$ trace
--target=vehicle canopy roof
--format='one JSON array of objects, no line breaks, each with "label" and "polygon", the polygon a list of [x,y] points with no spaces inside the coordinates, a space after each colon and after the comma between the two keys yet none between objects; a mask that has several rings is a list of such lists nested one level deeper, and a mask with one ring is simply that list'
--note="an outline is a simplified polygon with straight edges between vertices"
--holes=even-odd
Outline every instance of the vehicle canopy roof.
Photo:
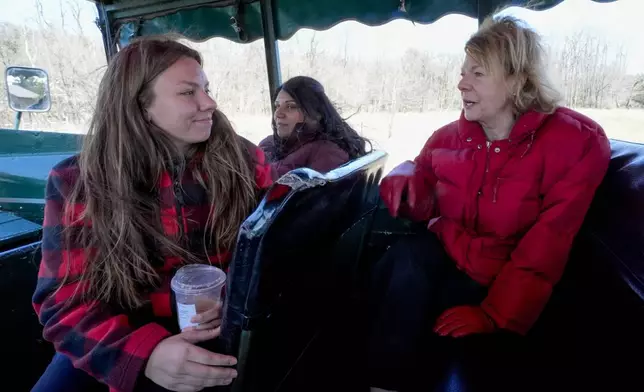
[{"label": "vehicle canopy roof", "polygon": [[[294,0],[183,0],[89,0],[97,4],[103,20],[110,20],[110,29],[118,39],[120,46],[124,46],[133,37],[175,32],[193,41],[203,41],[215,37],[222,37],[238,42],[251,42],[264,36],[262,25],[262,4],[270,7],[276,39],[286,40],[302,28],[324,30],[344,21],[351,20],[372,26],[384,24],[395,19],[405,19],[416,23],[429,24],[448,14],[460,14],[481,19],[503,6],[519,6],[539,10],[551,8],[565,0],[337,0],[312,1]],[[617,0],[592,0],[596,2],[607,3]]]}]

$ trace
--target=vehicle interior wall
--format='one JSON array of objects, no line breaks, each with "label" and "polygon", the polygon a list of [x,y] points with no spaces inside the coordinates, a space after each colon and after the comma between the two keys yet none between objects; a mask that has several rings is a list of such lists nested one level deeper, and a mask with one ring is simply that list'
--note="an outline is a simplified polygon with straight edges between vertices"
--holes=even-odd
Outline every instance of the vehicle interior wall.
[{"label": "vehicle interior wall", "polygon": [[82,135],[69,133],[42,131],[0,129],[0,211],[9,212],[35,223],[40,224],[43,218],[44,198],[44,191],[47,177],[52,167],[60,161],[78,152],[82,143]]},{"label": "vehicle interior wall", "polygon": [[8,390],[23,391],[30,390],[47,366],[54,352],[53,346],[42,338],[42,328],[30,302],[36,284],[40,259],[40,241],[44,207],[44,193],[46,180],[50,170],[59,161],[77,152],[82,141],[82,135],[55,132],[0,129],[0,308],[4,313],[2,326],[0,326],[0,341],[6,356],[11,361],[4,361],[3,374],[22,375],[5,381]]}]

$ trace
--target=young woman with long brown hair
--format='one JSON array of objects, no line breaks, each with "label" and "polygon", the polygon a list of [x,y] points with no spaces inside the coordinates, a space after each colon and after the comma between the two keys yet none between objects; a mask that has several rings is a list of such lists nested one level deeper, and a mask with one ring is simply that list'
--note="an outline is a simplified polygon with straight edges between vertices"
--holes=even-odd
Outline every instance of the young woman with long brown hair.
[{"label": "young woman with long brown hair", "polygon": [[177,391],[197,391],[209,386],[229,384],[236,375],[233,368],[236,359],[207,351],[195,344],[217,337],[218,309],[209,309],[192,320],[200,325],[195,330],[179,332],[171,300],[170,280],[177,268],[186,263],[211,263],[225,269],[240,225],[255,206],[262,190],[272,183],[271,171],[259,149],[236,134],[227,119],[210,96],[200,54],[179,42],[164,37],[135,41],[117,53],[110,63],[100,85],[95,112],[81,153],[53,167],[47,183],[42,253],[38,283],[33,300],[35,309],[44,327],[44,338],[54,343],[57,355],[35,390],[71,390],[75,381],[65,377],[65,361],[109,387],[110,391],[128,391],[146,389],[145,384]]}]

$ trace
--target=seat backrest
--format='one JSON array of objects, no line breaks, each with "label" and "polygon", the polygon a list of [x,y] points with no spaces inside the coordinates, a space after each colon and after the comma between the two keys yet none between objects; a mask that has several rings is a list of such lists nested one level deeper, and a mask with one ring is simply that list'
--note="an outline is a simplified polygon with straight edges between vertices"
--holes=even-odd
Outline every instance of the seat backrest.
[{"label": "seat backrest", "polygon": [[[551,371],[558,370],[549,377],[564,386],[566,382],[573,390],[628,390],[641,381],[639,362],[634,360],[644,349],[644,145],[621,141],[611,140],[611,163],[603,181],[598,189],[582,226],[575,240],[565,272],[542,316],[531,333],[539,352],[531,356],[538,361],[548,362]],[[541,372],[543,380],[547,380],[548,372]],[[573,370],[569,363],[576,363]],[[624,354],[631,350],[631,355]]]},{"label": "seat backrest", "polygon": [[618,273],[622,279],[644,303],[644,144],[641,144],[611,140],[612,154],[611,162],[605,178],[598,190],[584,225],[584,234],[589,236],[608,250],[606,263]]},{"label": "seat backrest", "polygon": [[256,386],[261,386],[261,390],[276,390],[319,332],[321,320],[345,305],[356,280],[360,277],[362,244],[370,229],[371,220],[379,202],[378,185],[387,157],[387,153],[375,151],[324,175],[309,169],[297,169],[286,174],[271,187],[258,207],[242,225],[228,276],[222,332],[218,349],[238,356],[240,377],[235,381],[235,390],[251,390]]},{"label": "seat backrest", "polygon": [[[610,165],[604,180],[598,190],[572,250],[566,277],[569,290],[575,293],[574,316],[579,328],[583,327],[585,334],[597,341],[598,347],[604,347],[608,350],[623,346],[628,347],[638,353],[644,350],[644,275],[644,144],[611,140],[612,155]],[[614,364],[618,363],[613,356],[605,355]],[[602,359],[599,363],[609,363]]]},{"label": "seat backrest", "polygon": [[[581,312],[585,308],[590,313],[599,312],[598,301],[614,310],[631,302],[630,311],[622,310],[624,314],[628,313],[644,322],[644,145],[630,142],[611,140],[611,161],[604,179],[596,192],[592,203],[573,246],[565,273],[557,289],[570,299],[581,300],[575,304],[575,309]],[[579,315],[574,315],[562,308],[563,316],[579,319]]]}]

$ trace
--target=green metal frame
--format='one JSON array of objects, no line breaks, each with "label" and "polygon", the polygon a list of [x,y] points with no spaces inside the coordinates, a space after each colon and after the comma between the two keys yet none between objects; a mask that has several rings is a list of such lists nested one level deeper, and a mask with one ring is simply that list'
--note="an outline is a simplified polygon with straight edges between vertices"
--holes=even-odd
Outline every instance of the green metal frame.
[{"label": "green metal frame", "polygon": [[[110,14],[110,19],[115,21],[119,20],[160,15],[163,15],[181,10],[203,6],[209,6],[224,7],[234,5],[237,0],[140,0],[131,0],[101,1],[92,1],[100,6],[104,7],[105,11]],[[244,3],[251,3],[258,0],[245,0]]]},{"label": "green metal frame", "polygon": [[276,97],[275,95],[278,87],[281,85],[281,70],[278,43],[276,38],[274,22],[273,1],[271,0],[261,0],[261,8],[262,22],[264,37],[265,56],[267,68],[269,88],[271,99],[271,106],[273,110],[275,109],[274,105]]}]

